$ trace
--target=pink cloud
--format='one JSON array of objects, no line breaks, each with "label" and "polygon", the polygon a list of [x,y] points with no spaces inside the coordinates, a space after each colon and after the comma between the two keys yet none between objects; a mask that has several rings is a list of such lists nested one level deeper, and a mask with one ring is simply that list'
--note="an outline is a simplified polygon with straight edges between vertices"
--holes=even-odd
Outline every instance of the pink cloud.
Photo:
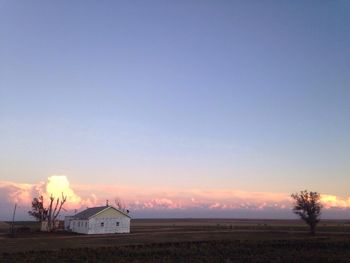
[{"label": "pink cloud", "polygon": [[[39,182],[35,184],[31,184],[8,182],[0,182],[0,190],[1,196],[6,196],[8,203],[18,203],[30,207],[31,201],[33,197],[41,195],[47,198],[52,194],[56,196],[63,192],[67,195],[66,209],[80,209],[100,205],[104,205],[107,198],[112,206],[116,199],[120,200],[132,211],[155,210],[168,210],[200,209],[218,211],[241,209],[253,211],[261,211],[271,209],[289,209],[292,205],[292,201],[289,193],[255,192],[227,189],[180,189],[170,188],[166,189],[150,188],[122,185],[70,185],[66,176],[60,175],[53,175],[48,178],[47,182]],[[350,208],[350,197],[342,197],[326,194],[322,196],[322,201],[326,209],[331,209],[335,208],[346,209]]]},{"label": "pink cloud", "polygon": [[341,197],[333,195],[322,195],[321,198],[323,204],[326,209],[333,208],[339,208],[343,209],[350,208],[350,197]]}]

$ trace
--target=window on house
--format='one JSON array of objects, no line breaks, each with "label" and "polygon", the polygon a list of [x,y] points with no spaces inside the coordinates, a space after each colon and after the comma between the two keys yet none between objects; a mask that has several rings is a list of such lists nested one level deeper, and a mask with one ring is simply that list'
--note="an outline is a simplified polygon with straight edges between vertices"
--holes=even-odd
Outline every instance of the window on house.
[{"label": "window on house", "polygon": [[101,222],[101,227],[104,227],[104,222]]},{"label": "window on house", "polygon": [[87,222],[85,222],[85,227],[87,227]]},{"label": "window on house", "polygon": [[116,222],[116,226],[119,226],[119,222]]}]

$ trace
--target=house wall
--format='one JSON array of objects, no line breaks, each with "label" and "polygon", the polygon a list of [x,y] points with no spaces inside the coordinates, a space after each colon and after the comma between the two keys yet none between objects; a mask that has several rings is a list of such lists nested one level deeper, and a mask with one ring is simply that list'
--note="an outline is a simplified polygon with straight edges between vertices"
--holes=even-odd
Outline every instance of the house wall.
[{"label": "house wall", "polygon": [[130,218],[129,218],[124,215],[121,215],[123,216],[111,218],[113,217],[96,217],[90,218],[89,223],[89,227],[88,234],[96,234],[117,233],[129,233],[130,231]]},{"label": "house wall", "polygon": [[126,216],[122,213],[113,208],[108,208],[110,209],[107,209],[99,213],[94,216],[96,218],[109,218],[120,217],[124,217]]},{"label": "house wall", "polygon": [[78,220],[74,219],[70,221],[70,225],[69,227],[73,233],[74,232],[84,234],[88,234],[89,225],[89,221],[87,220]]},{"label": "house wall", "polygon": [[66,231],[70,231],[71,230],[70,227],[70,222],[73,218],[73,216],[65,216],[64,223],[64,228]]},{"label": "house wall", "polygon": [[129,233],[130,231],[130,218],[125,215],[122,213],[112,208],[105,210],[91,218],[90,217],[89,224],[89,229],[88,233],[91,234],[95,234],[116,233]]}]

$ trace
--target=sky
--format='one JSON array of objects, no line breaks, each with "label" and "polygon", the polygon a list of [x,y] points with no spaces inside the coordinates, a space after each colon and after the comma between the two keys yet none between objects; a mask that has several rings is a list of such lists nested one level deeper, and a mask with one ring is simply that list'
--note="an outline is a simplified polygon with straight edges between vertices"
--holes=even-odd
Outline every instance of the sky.
[{"label": "sky", "polygon": [[56,188],[69,193],[67,208],[75,209],[104,204],[106,200],[122,199],[136,217],[293,217],[290,208],[290,194],[305,189],[317,191],[323,194],[327,217],[350,217],[350,30],[350,1],[204,1],[88,1],[0,0],[0,197],[0,219],[5,220],[9,215],[14,203],[18,202],[23,218],[33,197],[40,194],[48,194]]}]

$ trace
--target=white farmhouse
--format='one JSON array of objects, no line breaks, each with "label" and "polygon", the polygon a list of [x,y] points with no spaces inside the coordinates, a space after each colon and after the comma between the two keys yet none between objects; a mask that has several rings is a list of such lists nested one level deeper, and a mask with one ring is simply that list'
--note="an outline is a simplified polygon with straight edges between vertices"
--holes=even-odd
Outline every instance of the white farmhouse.
[{"label": "white farmhouse", "polygon": [[130,221],[131,217],[126,213],[115,208],[109,205],[105,206],[89,208],[73,216],[69,216],[65,217],[65,230],[83,234],[97,234],[120,233],[130,233]]}]

